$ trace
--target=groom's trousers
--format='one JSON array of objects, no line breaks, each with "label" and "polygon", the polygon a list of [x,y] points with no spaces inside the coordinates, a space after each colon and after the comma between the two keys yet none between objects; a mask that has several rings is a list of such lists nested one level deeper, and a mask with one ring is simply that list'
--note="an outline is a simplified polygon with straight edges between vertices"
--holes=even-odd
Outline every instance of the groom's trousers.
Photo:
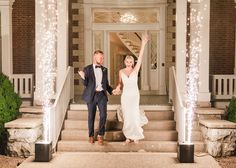
[{"label": "groom's trousers", "polygon": [[104,136],[105,132],[105,127],[107,115],[107,97],[105,95],[104,91],[99,91],[101,92],[95,92],[95,94],[93,100],[91,102],[87,103],[88,109],[88,119],[89,137],[95,136],[94,135],[94,125],[96,113],[97,106],[99,110],[99,115],[100,117],[99,122],[99,126],[98,135],[103,136]]}]

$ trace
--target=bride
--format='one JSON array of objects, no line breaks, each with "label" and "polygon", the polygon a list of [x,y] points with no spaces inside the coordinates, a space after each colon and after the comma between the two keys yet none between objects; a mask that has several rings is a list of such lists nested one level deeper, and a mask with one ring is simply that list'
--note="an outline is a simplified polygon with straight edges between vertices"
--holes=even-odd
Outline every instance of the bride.
[{"label": "bride", "polygon": [[144,112],[140,111],[139,104],[140,97],[139,93],[138,82],[138,73],[140,69],[144,51],[146,45],[148,41],[148,36],[146,31],[142,36],[142,42],[141,47],[136,65],[134,67],[134,58],[131,56],[126,56],[125,61],[124,59],[125,67],[125,68],[120,70],[119,73],[119,82],[115,90],[117,94],[121,92],[121,87],[123,87],[122,93],[121,96],[121,109],[123,114],[123,118],[124,122],[122,130],[126,138],[126,143],[129,143],[133,141],[136,143],[138,143],[140,139],[144,138],[142,126],[148,122],[147,118],[144,114]]}]

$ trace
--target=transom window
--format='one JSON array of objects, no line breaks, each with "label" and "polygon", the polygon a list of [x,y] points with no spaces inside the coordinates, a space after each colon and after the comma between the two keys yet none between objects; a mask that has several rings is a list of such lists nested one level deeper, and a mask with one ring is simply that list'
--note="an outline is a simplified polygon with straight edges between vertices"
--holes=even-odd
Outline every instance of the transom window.
[{"label": "transom window", "polygon": [[123,9],[116,8],[112,9],[94,9],[93,12],[93,23],[124,23],[128,24],[143,23],[159,23],[160,17],[160,9],[158,8],[139,8],[133,9],[131,8],[127,9]]}]

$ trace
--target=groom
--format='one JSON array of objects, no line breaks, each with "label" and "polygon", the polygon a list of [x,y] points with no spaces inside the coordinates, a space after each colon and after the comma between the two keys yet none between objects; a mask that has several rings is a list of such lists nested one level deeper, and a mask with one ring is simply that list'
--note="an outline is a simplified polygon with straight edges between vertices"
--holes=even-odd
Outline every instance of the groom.
[{"label": "groom", "polygon": [[82,97],[85,102],[87,103],[88,111],[88,119],[89,137],[89,141],[92,145],[94,142],[94,124],[96,113],[96,108],[98,107],[100,115],[99,126],[98,135],[97,139],[99,145],[103,145],[103,137],[105,133],[105,126],[107,115],[107,103],[108,99],[107,95],[107,91],[111,94],[112,94],[113,88],[109,85],[108,78],[108,73],[107,68],[103,67],[103,63],[104,59],[103,52],[100,50],[96,50],[95,52],[94,50],[93,60],[93,64],[86,66],[83,71],[78,72],[82,79],[83,83],[85,87]]}]

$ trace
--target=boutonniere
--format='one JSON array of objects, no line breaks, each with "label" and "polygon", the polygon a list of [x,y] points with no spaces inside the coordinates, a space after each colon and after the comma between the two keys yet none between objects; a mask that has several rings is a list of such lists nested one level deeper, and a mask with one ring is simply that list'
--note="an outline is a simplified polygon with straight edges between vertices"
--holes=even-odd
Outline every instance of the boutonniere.
[{"label": "boutonniere", "polygon": [[104,73],[106,70],[105,66],[102,70]]}]

